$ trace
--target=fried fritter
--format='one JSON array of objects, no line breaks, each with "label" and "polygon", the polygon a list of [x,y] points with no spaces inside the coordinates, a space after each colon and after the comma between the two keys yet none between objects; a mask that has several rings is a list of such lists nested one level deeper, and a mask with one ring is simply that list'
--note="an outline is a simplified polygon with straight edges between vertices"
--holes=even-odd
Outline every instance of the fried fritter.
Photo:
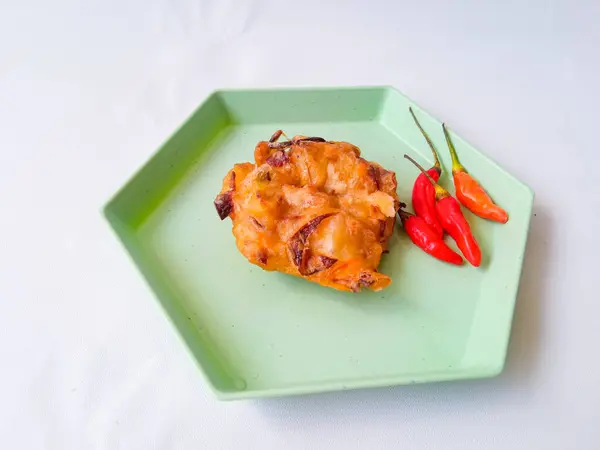
[{"label": "fried fritter", "polygon": [[282,133],[279,129],[269,141],[259,141],[254,152],[255,163],[235,164],[224,178],[221,193],[215,198],[215,206],[221,219],[231,217],[237,248],[250,262],[268,271],[277,271],[297,276],[338,290],[358,292],[363,286],[377,291],[391,284],[391,278],[376,271],[392,233],[399,205],[395,173],[362,158],[359,148],[347,142],[326,141],[321,138],[298,136],[283,142],[277,142]]}]

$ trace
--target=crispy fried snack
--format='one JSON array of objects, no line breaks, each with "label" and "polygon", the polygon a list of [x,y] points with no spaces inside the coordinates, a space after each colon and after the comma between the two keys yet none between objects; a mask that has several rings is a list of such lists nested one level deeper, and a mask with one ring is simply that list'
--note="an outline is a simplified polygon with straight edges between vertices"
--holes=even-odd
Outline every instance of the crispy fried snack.
[{"label": "crispy fried snack", "polygon": [[377,163],[369,162],[361,157],[359,148],[347,142],[326,141],[322,138],[297,136],[288,141],[277,142],[282,133],[279,129],[269,140],[257,143],[254,154],[255,164],[247,163],[235,164],[224,178],[222,189],[214,203],[221,220],[230,217],[233,223],[233,231],[239,251],[252,263],[268,271],[277,271],[297,276],[338,290],[357,292],[363,287],[379,291],[391,283],[390,277],[377,272],[378,263],[392,233],[399,205],[395,173],[384,169]]}]

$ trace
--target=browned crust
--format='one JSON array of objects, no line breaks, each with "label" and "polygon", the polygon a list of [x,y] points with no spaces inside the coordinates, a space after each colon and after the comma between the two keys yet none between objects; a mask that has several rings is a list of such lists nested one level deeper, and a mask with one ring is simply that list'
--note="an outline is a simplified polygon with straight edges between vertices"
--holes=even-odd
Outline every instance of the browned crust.
[{"label": "browned crust", "polygon": [[229,216],[233,209],[232,191],[227,191],[227,192],[219,194],[214,201],[214,205],[216,209],[220,219],[223,220]]},{"label": "browned crust", "polygon": [[273,167],[281,167],[288,163],[290,159],[288,154],[282,150],[278,150],[271,155],[267,158],[266,163]]},{"label": "browned crust", "polygon": [[293,263],[296,265],[301,273],[306,272],[306,264],[309,256],[308,252],[309,248],[306,248],[307,239],[315,230],[320,223],[325,219],[335,214],[336,213],[328,213],[316,217],[312,219],[303,226],[300,229],[289,241],[288,246]]}]

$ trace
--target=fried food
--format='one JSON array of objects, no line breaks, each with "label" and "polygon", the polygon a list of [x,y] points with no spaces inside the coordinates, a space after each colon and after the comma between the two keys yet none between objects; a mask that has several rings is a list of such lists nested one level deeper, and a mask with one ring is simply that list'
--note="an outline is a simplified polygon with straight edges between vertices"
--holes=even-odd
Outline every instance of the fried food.
[{"label": "fried food", "polygon": [[232,230],[238,250],[252,263],[268,271],[277,271],[296,276],[339,290],[357,292],[363,287],[378,291],[391,284],[391,278],[376,271],[383,253],[387,250],[388,241],[392,233],[400,203],[396,191],[397,184],[395,173],[362,158],[359,148],[347,142],[326,141],[322,138],[298,136],[282,142],[277,142],[282,133],[279,129],[268,141],[261,141],[255,146],[254,163],[236,163],[223,179],[223,186],[214,203],[221,220],[229,217],[233,224]]}]

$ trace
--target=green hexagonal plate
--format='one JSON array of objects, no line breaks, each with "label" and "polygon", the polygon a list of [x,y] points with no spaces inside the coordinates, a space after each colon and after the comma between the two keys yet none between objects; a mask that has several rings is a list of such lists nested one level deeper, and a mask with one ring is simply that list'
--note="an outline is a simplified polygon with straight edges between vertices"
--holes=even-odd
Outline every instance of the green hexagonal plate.
[{"label": "green hexagonal plate", "polygon": [[[484,184],[494,199],[508,210],[510,221],[503,226],[466,214],[481,245],[485,257],[481,268],[450,266],[434,259],[415,247],[398,227],[391,240],[390,253],[384,256],[379,271],[390,275],[394,282],[382,292],[342,293],[285,274],[265,272],[247,262],[236,249],[229,219],[221,223],[212,204],[225,174],[236,162],[252,161],[254,145],[280,128],[290,135],[303,134],[348,141],[360,147],[364,157],[397,172],[399,196],[407,202],[417,170],[401,156],[407,151],[425,164],[432,164],[430,150],[407,112],[411,104],[437,147],[446,170],[451,166],[440,123],[393,88],[385,87],[223,90],[210,96],[105,207],[105,215],[154,292],[219,398],[226,399],[287,395],[400,384],[493,376],[500,372],[504,364],[533,201],[532,191],[458,136],[452,135],[463,164]],[[451,179],[445,174],[440,182],[452,192]]]}]

